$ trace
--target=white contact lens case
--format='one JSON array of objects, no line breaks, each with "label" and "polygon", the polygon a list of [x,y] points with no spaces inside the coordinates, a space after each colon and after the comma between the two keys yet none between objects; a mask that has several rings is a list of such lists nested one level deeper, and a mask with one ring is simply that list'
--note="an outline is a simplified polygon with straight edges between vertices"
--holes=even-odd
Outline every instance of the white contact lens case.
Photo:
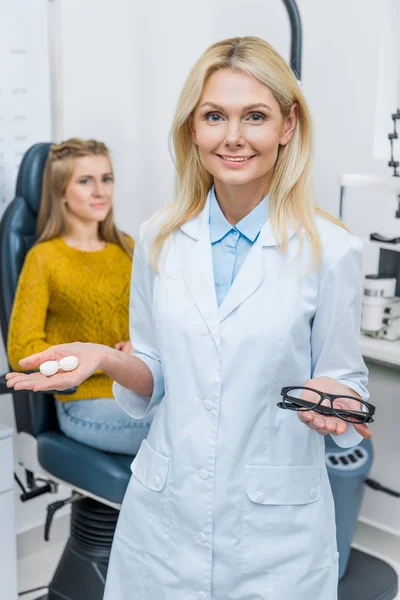
[{"label": "white contact lens case", "polygon": [[40,373],[46,376],[51,376],[57,373],[59,369],[59,366],[57,361],[46,361],[40,365]]},{"label": "white contact lens case", "polygon": [[77,368],[77,367],[79,363],[78,358],[74,356],[63,357],[59,362],[59,367],[64,371],[71,371]]},{"label": "white contact lens case", "polygon": [[59,369],[66,371],[71,371],[77,368],[79,362],[77,357],[73,356],[69,356],[63,358],[58,361],[46,361],[40,365],[40,373],[48,377],[53,375],[57,373]]}]

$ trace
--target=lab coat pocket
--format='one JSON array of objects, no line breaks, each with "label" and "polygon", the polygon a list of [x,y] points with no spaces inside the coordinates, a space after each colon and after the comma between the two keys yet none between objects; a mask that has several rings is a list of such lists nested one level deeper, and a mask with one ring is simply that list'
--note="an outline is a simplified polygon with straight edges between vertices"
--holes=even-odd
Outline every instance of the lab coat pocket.
[{"label": "lab coat pocket", "polygon": [[129,535],[130,539],[149,552],[155,554],[168,559],[169,535],[170,520],[169,515],[169,486],[167,481],[169,471],[170,459],[158,453],[149,445],[147,441],[143,440],[140,448],[131,466],[132,474],[129,491],[132,510],[129,526],[130,530]]},{"label": "lab coat pocket", "polygon": [[242,522],[241,556],[242,572],[247,573],[262,571],[306,571],[333,565],[336,548],[335,534],[331,530],[327,506],[323,496],[321,480],[321,468],[317,466],[292,466],[288,467],[251,465],[245,465],[245,489]]}]

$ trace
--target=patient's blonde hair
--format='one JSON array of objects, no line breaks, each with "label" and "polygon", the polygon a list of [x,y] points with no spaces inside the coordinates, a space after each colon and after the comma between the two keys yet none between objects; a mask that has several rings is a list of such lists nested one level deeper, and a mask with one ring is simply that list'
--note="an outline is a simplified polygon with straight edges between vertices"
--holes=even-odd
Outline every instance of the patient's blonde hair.
[{"label": "patient's blonde hair", "polygon": [[[38,243],[65,235],[67,231],[67,211],[62,199],[73,173],[74,159],[87,156],[104,156],[109,159],[111,172],[112,168],[108,147],[103,143],[95,140],[84,140],[77,138],[72,138],[51,147],[44,171],[42,194],[37,224]],[[133,256],[133,246],[128,237],[123,234],[114,223],[113,209],[111,209],[104,221],[99,223],[99,235],[102,240],[119,245],[129,256]]]},{"label": "patient's blonde hair", "polygon": [[185,83],[179,99],[172,126],[171,133],[176,169],[175,200],[166,213],[167,217],[154,239],[150,256],[150,264],[156,270],[157,258],[164,243],[171,233],[187,221],[199,214],[204,207],[209,190],[212,184],[212,177],[202,165],[197,147],[192,138],[189,121],[199,101],[208,78],[217,70],[229,69],[251,75],[270,89],[279,105],[283,118],[287,118],[294,103],[298,104],[298,119],[295,132],[287,145],[280,146],[269,191],[269,216],[276,241],[284,252],[288,247],[287,224],[292,225],[298,233],[302,227],[311,246],[313,262],[317,264],[321,256],[321,243],[314,216],[318,214],[338,225],[344,227],[340,221],[315,205],[311,184],[312,132],[311,118],[304,96],[292,71],[283,58],[264,40],[254,37],[238,37],[221,41],[209,47],[194,66]]}]

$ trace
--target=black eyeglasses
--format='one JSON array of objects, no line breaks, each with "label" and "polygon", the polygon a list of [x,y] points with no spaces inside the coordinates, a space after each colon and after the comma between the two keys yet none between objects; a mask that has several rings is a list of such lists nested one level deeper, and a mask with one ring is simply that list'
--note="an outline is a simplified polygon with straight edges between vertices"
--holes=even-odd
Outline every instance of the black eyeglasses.
[{"label": "black eyeglasses", "polygon": [[[328,394],[308,387],[292,386],[282,388],[281,393],[283,400],[277,404],[279,408],[293,410],[298,412],[313,410],[325,416],[335,416],[347,422],[359,424],[366,423],[370,423],[374,421],[373,416],[375,413],[375,406],[368,403],[353,396]],[[355,400],[360,407],[360,410],[350,409],[347,406],[348,400]],[[330,402],[330,406],[326,402]]]}]

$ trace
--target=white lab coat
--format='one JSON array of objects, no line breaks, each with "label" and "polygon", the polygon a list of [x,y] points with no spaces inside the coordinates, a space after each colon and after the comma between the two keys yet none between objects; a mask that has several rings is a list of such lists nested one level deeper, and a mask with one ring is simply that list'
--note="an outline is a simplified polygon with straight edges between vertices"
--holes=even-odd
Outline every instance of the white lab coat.
[{"label": "white lab coat", "polygon": [[[277,408],[282,386],[302,384],[309,378],[325,375],[341,381],[366,398],[367,372],[358,348],[361,302],[361,243],[344,230],[318,217],[323,249],[322,262],[318,270],[310,270],[310,247],[305,240],[299,255],[299,237],[291,230],[288,253],[284,254],[276,247],[269,221],[267,221],[219,309],[217,308],[208,220],[209,202],[200,215],[182,226],[171,239],[157,276],[148,265],[149,234],[143,234],[135,252],[132,279],[131,310],[131,339],[137,353],[152,370],[155,382],[151,401],[115,384],[115,397],[129,414],[140,419],[159,403],[151,429],[132,465],[132,475],[122,506],[110,561],[105,600],[337,600],[338,564],[333,501],[324,459],[324,438],[300,422],[296,413]],[[352,445],[358,438],[346,442],[345,433],[340,445]]]}]

